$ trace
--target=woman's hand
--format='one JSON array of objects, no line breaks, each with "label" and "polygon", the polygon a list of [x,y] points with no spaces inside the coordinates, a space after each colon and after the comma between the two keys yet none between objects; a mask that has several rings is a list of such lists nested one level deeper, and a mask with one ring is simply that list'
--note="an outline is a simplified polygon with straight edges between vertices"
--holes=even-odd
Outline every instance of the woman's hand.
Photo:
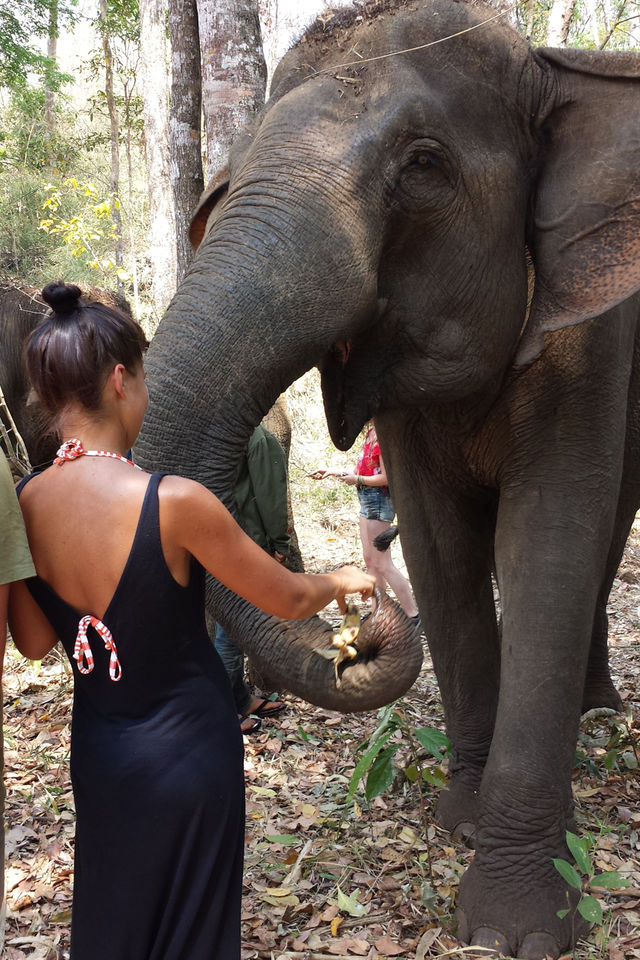
[{"label": "woman's hand", "polygon": [[347,605],[345,597],[350,594],[359,593],[363,601],[368,600],[373,594],[376,582],[374,577],[353,566],[343,566],[331,575],[339,577],[339,585],[338,592],[335,598],[341,612],[346,613]]},{"label": "woman's hand", "polygon": [[307,474],[308,477],[312,479],[319,480],[325,479],[331,477],[336,477],[340,478],[343,474],[343,471],[340,471],[333,469],[326,468],[328,469],[318,469],[311,473]]},{"label": "woman's hand", "polygon": [[357,474],[350,472],[344,472],[337,478],[342,482],[348,485],[357,485],[359,481],[359,478]]}]

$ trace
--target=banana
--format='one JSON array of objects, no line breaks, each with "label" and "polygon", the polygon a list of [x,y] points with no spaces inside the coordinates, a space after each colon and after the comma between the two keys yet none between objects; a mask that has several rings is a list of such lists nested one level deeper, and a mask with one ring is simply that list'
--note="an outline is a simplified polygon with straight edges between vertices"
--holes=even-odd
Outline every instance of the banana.
[{"label": "banana", "polygon": [[337,689],[341,684],[339,669],[340,665],[344,660],[353,659],[357,656],[356,640],[359,632],[361,621],[360,612],[356,604],[351,602],[347,606],[346,612],[343,616],[339,631],[333,634],[331,641],[332,647],[327,650],[318,649],[314,651],[327,659],[333,659]]}]

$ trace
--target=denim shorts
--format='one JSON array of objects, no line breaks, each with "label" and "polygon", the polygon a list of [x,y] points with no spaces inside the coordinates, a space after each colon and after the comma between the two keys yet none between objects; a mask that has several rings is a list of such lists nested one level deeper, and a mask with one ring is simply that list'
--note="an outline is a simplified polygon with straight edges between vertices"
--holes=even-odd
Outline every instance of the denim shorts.
[{"label": "denim shorts", "polygon": [[379,520],[391,523],[395,515],[395,510],[393,504],[389,495],[385,493],[381,487],[360,487],[357,491],[360,504],[360,513],[364,518]]}]

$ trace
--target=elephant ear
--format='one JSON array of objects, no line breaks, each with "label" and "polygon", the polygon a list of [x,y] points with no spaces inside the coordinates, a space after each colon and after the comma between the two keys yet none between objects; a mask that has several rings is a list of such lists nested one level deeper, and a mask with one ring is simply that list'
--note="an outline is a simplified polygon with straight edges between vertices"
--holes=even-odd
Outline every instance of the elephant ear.
[{"label": "elephant ear", "polygon": [[545,334],[605,313],[640,288],[640,54],[545,48],[537,51],[538,62],[555,90],[552,107],[546,114],[541,125],[542,158],[528,240],[534,260],[536,280],[530,316],[519,346],[516,363],[528,363],[542,350]]},{"label": "elephant ear", "polygon": [[201,196],[197,207],[192,217],[189,232],[189,238],[194,250],[198,249],[207,232],[210,214],[218,203],[227,193],[229,182],[229,169],[225,166],[217,172]]}]

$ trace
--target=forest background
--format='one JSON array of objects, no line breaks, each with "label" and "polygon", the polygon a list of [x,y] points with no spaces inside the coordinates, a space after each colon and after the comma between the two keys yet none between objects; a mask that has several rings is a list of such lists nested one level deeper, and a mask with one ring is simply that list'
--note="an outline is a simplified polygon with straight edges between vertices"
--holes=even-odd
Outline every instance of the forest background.
[{"label": "forest background", "polygon": [[[347,5],[343,0],[187,0],[0,0],[0,279],[39,286],[58,277],[118,290],[130,300],[135,314],[151,334],[187,268],[192,255],[187,235],[190,217],[205,183],[213,177],[238,129],[263,105],[276,62],[315,17],[326,17],[329,9]],[[640,0],[491,0],[537,45],[624,49],[640,47]]]}]

